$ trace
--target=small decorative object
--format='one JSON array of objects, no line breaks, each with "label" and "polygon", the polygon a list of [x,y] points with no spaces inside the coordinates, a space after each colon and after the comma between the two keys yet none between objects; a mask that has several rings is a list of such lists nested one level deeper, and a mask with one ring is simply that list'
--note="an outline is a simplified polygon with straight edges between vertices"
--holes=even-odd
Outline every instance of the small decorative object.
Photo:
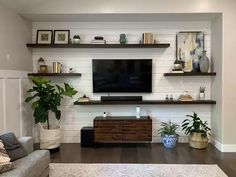
[{"label": "small decorative object", "polygon": [[173,101],[173,95],[171,93],[170,97],[170,101]]},{"label": "small decorative object", "polygon": [[90,100],[90,98],[85,95],[84,94],[82,98],[81,96],[78,100],[78,102],[89,102]]},{"label": "small decorative object", "polygon": [[40,57],[37,62],[37,65],[38,73],[41,73],[41,67],[39,66],[45,65],[45,60],[41,57]]},{"label": "small decorative object", "polygon": [[80,42],[80,36],[79,35],[75,35],[73,38],[73,44],[79,44]]},{"label": "small decorative object", "polygon": [[178,70],[182,70],[182,65],[181,61],[176,59],[174,63],[174,65],[173,69]]},{"label": "small decorative object", "polygon": [[61,73],[62,66],[61,63],[57,62],[53,62],[53,73]]},{"label": "small decorative object", "polygon": [[[59,124],[55,125],[52,125],[53,120],[49,122],[49,112],[53,112],[55,114],[55,118],[60,121],[61,115],[61,110],[60,112],[59,107],[61,104],[61,99],[65,96],[71,97],[77,93],[77,92],[73,87],[66,83],[64,83],[64,87],[62,87],[58,85],[51,84],[50,81],[42,77],[32,77],[33,84],[32,88],[28,90],[29,95],[25,100],[26,103],[32,102],[32,108],[34,112],[33,115],[35,119],[35,123],[39,125],[41,127],[40,132],[40,149],[54,149],[59,147],[60,146],[61,138],[61,132]],[[47,126],[41,125],[41,123],[46,123]]]},{"label": "small decorative object", "polygon": [[193,58],[192,62],[193,62],[192,66],[193,68],[193,72],[200,72],[200,66],[199,57],[195,56],[193,56]]},{"label": "small decorative object", "polygon": [[168,93],[165,98],[166,101],[169,101]]},{"label": "small decorative object", "polygon": [[202,52],[204,49],[204,33],[200,31],[198,32],[193,32],[189,31],[191,32],[179,32],[176,37],[176,58],[179,60],[184,62],[184,72],[199,71],[198,63],[197,62],[202,54]]},{"label": "small decorative object", "polygon": [[103,114],[103,118],[106,118],[107,115],[105,111]]},{"label": "small decorative object", "polygon": [[140,107],[138,105],[136,108],[136,118],[139,119],[140,117]]},{"label": "small decorative object", "polygon": [[171,149],[175,147],[178,140],[178,133],[177,135],[176,131],[179,126],[178,124],[174,123],[173,123],[170,121],[166,122],[168,123],[164,122],[161,122],[161,127],[158,131],[158,134],[160,134],[162,139],[162,142],[165,147],[169,149]]},{"label": "small decorative object", "polygon": [[205,87],[200,87],[199,92],[200,90],[199,96],[200,101],[201,100],[205,100]]},{"label": "small decorative object", "polygon": [[185,72],[192,72],[193,68],[193,67],[192,63],[193,65],[192,61],[193,63],[192,59],[190,59],[185,62],[185,66],[183,70]]},{"label": "small decorative object", "polygon": [[120,34],[120,38],[119,41],[121,45],[125,45],[126,43],[126,34]]},{"label": "small decorative object", "polygon": [[47,73],[47,65],[40,65],[40,73]]},{"label": "small decorative object", "polygon": [[196,112],[193,112],[193,115],[186,115],[186,116],[191,118],[192,119],[187,119],[182,122],[182,130],[184,130],[186,135],[190,135],[189,140],[189,146],[196,149],[203,149],[207,148],[208,144],[208,135],[210,135],[210,133],[211,129],[208,126],[208,125],[207,121],[203,122],[200,118]]},{"label": "small decorative object", "polygon": [[204,51],[203,50],[202,55],[200,58],[200,65],[199,63],[200,67],[200,71],[203,72],[208,72],[210,64],[209,58],[206,56],[206,51]]},{"label": "small decorative object", "polygon": [[94,39],[97,40],[104,40],[103,36],[95,36]]},{"label": "small decorative object", "polygon": [[95,36],[93,40],[90,42],[93,44],[106,44],[106,40],[103,40],[105,39],[101,36]]},{"label": "small decorative object", "polygon": [[145,44],[154,44],[155,38],[154,40],[154,35],[151,33],[143,33],[142,36],[142,43]]},{"label": "small decorative object", "polygon": [[193,101],[192,96],[188,94],[188,91],[184,91],[182,95],[180,95],[178,100],[181,101]]},{"label": "small decorative object", "polygon": [[67,44],[69,43],[70,35],[70,30],[54,30],[54,44]]},{"label": "small decorative object", "polygon": [[69,67],[69,73],[73,73],[73,68],[71,67]]},{"label": "small decorative object", "polygon": [[39,44],[52,44],[53,36],[53,31],[51,30],[37,30],[37,34],[36,43]]}]

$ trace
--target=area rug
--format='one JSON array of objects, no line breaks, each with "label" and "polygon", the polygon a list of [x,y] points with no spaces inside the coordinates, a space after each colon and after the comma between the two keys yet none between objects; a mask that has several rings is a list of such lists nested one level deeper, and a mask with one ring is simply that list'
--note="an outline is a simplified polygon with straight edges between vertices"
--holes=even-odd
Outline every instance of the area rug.
[{"label": "area rug", "polygon": [[193,165],[171,164],[80,164],[58,163],[50,163],[50,177],[228,177],[217,165]]}]

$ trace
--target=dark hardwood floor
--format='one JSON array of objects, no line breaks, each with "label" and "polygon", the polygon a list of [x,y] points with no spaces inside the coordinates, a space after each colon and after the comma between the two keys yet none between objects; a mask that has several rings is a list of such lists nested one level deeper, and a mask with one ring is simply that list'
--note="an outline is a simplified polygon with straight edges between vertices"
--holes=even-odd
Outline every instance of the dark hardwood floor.
[{"label": "dark hardwood floor", "polygon": [[151,144],[151,148],[146,144],[142,144],[104,145],[100,145],[95,148],[81,148],[79,144],[62,144],[59,152],[53,153],[51,155],[51,162],[54,163],[130,163],[163,164],[216,164],[230,177],[236,177],[236,153],[222,153],[215,148],[214,146],[210,145],[207,149],[203,150],[198,150],[192,149],[186,144],[178,144],[176,148],[171,150],[165,149],[162,144],[156,143]]}]

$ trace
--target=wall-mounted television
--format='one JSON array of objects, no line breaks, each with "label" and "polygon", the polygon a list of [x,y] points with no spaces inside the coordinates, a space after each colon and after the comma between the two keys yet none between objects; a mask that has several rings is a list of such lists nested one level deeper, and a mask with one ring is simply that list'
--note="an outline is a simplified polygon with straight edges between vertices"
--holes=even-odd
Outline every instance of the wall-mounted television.
[{"label": "wall-mounted television", "polygon": [[97,59],[93,59],[92,63],[93,77],[93,93],[132,93],[134,92],[139,93],[152,93],[152,59]]}]

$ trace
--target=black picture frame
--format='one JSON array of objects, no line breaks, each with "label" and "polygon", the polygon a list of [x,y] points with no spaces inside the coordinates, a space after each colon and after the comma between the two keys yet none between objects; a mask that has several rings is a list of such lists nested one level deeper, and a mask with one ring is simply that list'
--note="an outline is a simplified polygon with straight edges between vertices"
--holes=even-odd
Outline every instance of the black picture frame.
[{"label": "black picture frame", "polygon": [[[52,44],[53,40],[53,30],[37,30],[36,43],[37,44]],[[50,33],[50,38],[49,36],[50,40],[49,38],[48,40],[43,42],[43,41],[39,39],[39,38],[41,34],[39,33],[44,32],[46,33],[47,31],[49,35]]]},{"label": "black picture frame", "polygon": [[[70,30],[54,30],[54,35],[53,44],[69,44],[70,40]],[[59,32],[63,32],[68,34],[64,34],[68,37],[67,38],[66,37],[64,42],[62,41],[58,41],[57,37],[57,33]]]}]

